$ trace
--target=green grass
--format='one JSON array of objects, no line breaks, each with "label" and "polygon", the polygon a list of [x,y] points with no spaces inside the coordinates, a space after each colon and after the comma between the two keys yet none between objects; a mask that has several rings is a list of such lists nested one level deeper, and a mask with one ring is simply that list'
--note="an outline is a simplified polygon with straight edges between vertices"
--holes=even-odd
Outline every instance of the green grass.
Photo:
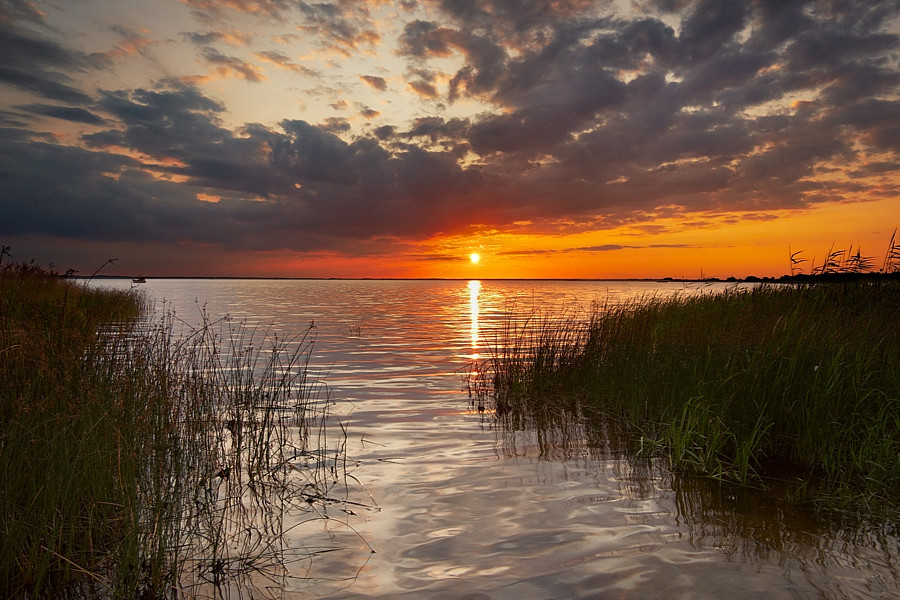
[{"label": "green grass", "polygon": [[529,419],[543,421],[602,414],[604,426],[626,432],[630,450],[650,448],[668,458],[672,468],[758,486],[787,473],[816,484],[801,498],[829,499],[868,513],[897,512],[900,504],[900,281],[888,277],[830,284],[777,285],[665,300],[650,298],[623,306],[596,307],[587,320],[545,319],[527,326],[511,326],[469,384],[475,398],[492,406],[503,420],[514,427]]},{"label": "green grass", "polygon": [[0,272],[0,598],[184,598],[252,576],[254,586],[286,561],[304,559],[283,545],[283,512],[313,511],[339,477],[340,439],[334,453],[328,454],[323,422],[327,398],[318,398],[306,374],[314,330],[286,338],[225,319],[181,331],[173,314],[148,323],[145,299],[136,293],[93,289],[32,265],[12,265]]}]

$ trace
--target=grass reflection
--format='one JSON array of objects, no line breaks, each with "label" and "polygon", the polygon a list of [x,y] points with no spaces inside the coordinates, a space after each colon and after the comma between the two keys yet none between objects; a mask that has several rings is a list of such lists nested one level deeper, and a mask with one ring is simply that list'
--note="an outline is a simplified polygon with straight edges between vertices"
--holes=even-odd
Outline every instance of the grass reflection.
[{"label": "grass reflection", "polygon": [[[846,576],[852,583],[819,580],[823,590],[845,585],[863,586],[865,596],[882,584],[892,590],[899,576],[900,550],[895,543],[900,532],[895,524],[851,513],[815,510],[793,499],[805,485],[795,477],[770,481],[765,489],[702,476],[695,472],[671,470],[669,461],[631,427],[607,415],[578,415],[557,410],[528,415],[484,414],[483,424],[494,431],[501,456],[507,459],[528,459],[576,465],[556,472],[582,479],[589,473],[599,478],[601,486],[592,501],[642,504],[650,500],[658,513],[671,515],[680,533],[677,538],[700,550],[713,549],[728,560],[737,559],[750,564],[778,564],[787,572],[798,570],[814,575],[834,569],[828,576],[837,579]],[[647,515],[648,523],[656,526],[658,518]],[[614,487],[604,492],[602,483],[609,483]]]}]

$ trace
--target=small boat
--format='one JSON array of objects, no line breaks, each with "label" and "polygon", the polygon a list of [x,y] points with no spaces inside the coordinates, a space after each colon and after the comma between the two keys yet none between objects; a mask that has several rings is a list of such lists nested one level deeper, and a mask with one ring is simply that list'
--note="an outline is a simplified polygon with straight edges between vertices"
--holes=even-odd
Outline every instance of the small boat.
[{"label": "small boat", "polygon": [[145,277],[140,277],[132,279],[132,283],[138,284],[142,283],[146,283],[146,281],[147,281]]}]

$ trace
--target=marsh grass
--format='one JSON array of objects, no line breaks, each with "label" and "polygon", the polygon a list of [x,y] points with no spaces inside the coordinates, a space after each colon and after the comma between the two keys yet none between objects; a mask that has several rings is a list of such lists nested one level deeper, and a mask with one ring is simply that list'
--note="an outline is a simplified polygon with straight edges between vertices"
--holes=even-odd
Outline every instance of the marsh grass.
[{"label": "marsh grass", "polygon": [[0,596],[12,598],[151,598],[222,597],[224,588],[261,589],[285,580],[287,565],[328,549],[296,549],[287,544],[284,515],[291,512],[295,523],[322,518],[322,504],[341,501],[328,495],[342,477],[342,438],[329,449],[324,422],[328,399],[309,378],[309,358],[314,329],[289,338],[227,318],[185,328],[171,313],[152,323],[141,317],[149,312],[144,298],[136,293],[93,289],[32,265],[13,265],[0,274],[0,499]]},{"label": "marsh grass", "polygon": [[500,420],[511,428],[569,418],[599,420],[631,454],[664,456],[673,468],[760,487],[779,478],[802,479],[805,486],[791,492],[797,500],[826,501],[870,513],[894,512],[900,507],[900,372],[900,284],[895,278],[830,284],[770,285],[674,299],[647,298],[620,306],[596,306],[586,319],[533,319],[531,326],[511,326],[498,340],[489,359],[474,369],[469,381],[473,401],[492,406]]}]

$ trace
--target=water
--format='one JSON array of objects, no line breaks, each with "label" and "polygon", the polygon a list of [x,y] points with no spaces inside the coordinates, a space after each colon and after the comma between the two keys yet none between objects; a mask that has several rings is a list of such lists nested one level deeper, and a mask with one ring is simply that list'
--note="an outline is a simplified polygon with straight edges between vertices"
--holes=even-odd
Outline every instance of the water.
[{"label": "water", "polygon": [[[197,323],[202,308],[210,317],[226,314],[282,332],[301,332],[312,323],[317,337],[311,364],[335,398],[332,415],[347,430],[351,505],[335,506],[315,533],[299,527],[289,542],[311,548],[337,549],[291,567],[290,575],[265,592],[276,598],[457,598],[480,599],[621,598],[883,598],[900,596],[897,562],[900,552],[896,535],[795,510],[755,493],[675,478],[659,465],[635,465],[562,436],[548,439],[545,432],[504,432],[490,418],[470,409],[462,378],[471,361],[484,357],[509,311],[552,310],[557,318],[569,318],[596,302],[617,303],[642,296],[705,293],[725,286],[693,286],[672,282],[152,280],[141,287],[187,323]],[[129,282],[107,281],[100,285],[127,287]]]}]

